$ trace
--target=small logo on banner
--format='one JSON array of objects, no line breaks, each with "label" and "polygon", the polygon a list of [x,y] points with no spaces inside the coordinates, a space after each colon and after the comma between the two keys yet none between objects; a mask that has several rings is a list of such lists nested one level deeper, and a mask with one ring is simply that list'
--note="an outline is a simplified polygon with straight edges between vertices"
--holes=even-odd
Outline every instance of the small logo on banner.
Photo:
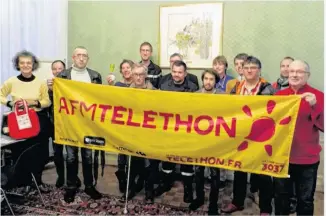
[{"label": "small logo on banner", "polygon": [[88,145],[89,144],[103,146],[105,145],[105,139],[101,137],[95,137],[89,136],[85,136],[84,139],[84,144]]}]

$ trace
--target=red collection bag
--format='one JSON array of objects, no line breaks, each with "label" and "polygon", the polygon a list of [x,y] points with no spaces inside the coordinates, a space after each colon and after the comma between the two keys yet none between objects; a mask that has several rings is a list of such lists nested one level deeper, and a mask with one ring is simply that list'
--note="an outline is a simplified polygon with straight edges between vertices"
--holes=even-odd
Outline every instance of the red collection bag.
[{"label": "red collection bag", "polygon": [[14,108],[14,109],[8,116],[8,122],[9,136],[15,139],[26,139],[34,137],[38,135],[40,131],[40,125],[38,116],[35,110],[30,108],[29,109],[27,103],[24,99],[23,102],[23,109],[19,108],[18,103],[15,103]]}]

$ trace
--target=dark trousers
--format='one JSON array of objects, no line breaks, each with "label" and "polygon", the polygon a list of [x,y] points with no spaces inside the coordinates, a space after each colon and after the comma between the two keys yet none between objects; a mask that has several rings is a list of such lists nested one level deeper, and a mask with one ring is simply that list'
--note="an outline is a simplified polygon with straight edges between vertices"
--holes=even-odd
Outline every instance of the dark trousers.
[{"label": "dark trousers", "polygon": [[[216,168],[210,167],[211,186],[210,190],[209,199],[209,208],[213,208],[217,209],[217,205],[219,193],[220,172],[220,169]],[[203,166],[196,166],[195,169],[196,192],[196,199],[200,200],[204,200],[205,194],[204,188],[205,180],[204,173],[205,167]]]},{"label": "dark trousers", "polygon": [[[162,162],[162,171],[166,173],[171,173],[175,170],[176,164],[174,163],[163,161]],[[192,174],[194,173],[193,166],[191,165],[187,165],[181,164],[180,167],[180,171],[183,176],[186,173]]]},{"label": "dark trousers", "polygon": [[[78,147],[68,146],[66,146],[67,154],[67,185],[68,189],[76,189],[77,187],[78,164]],[[84,182],[85,187],[92,187],[94,184],[94,179],[92,165],[92,151],[91,149],[81,148],[82,165]]]},{"label": "dark trousers", "polygon": [[[260,212],[263,213],[272,213],[272,207],[271,203],[273,196],[273,184],[272,179],[270,176],[262,175],[258,175],[258,181],[257,179],[258,184],[259,196],[259,202]],[[238,207],[240,207],[244,206],[244,201],[246,197],[247,189],[247,178],[248,173],[237,171],[235,171],[234,176],[233,195],[233,199],[232,204],[233,204]]]},{"label": "dark trousers", "polygon": [[257,192],[258,192],[259,186],[259,175],[255,174],[250,174],[250,192],[254,193]]},{"label": "dark trousers", "polygon": [[52,123],[51,126],[51,131],[52,131],[51,135],[52,139],[52,143],[54,154],[54,162],[55,164],[58,177],[59,178],[64,180],[65,179],[64,166],[64,162],[63,151],[64,145],[62,145],[54,143],[55,137],[54,129],[54,125]]},{"label": "dark trousers", "polygon": [[123,154],[118,154],[118,162],[117,160],[118,164],[118,169],[121,170],[126,171],[128,156]]},{"label": "dark trousers", "polygon": [[316,187],[317,174],[319,163],[318,161],[317,163],[309,165],[289,164],[289,172],[290,178],[274,178],[275,194],[275,215],[290,215],[290,197],[292,182],[294,182],[297,201],[297,215],[314,215],[314,195]]}]

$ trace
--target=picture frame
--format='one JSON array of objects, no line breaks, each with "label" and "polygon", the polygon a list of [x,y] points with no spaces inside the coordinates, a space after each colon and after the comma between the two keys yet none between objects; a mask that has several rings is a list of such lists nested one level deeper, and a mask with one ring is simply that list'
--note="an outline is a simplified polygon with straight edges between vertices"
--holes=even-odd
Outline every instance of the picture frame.
[{"label": "picture frame", "polygon": [[160,19],[159,46],[159,65],[163,68],[170,68],[170,63],[169,59],[171,54],[178,53],[183,56],[183,60],[189,68],[195,69],[208,68],[212,68],[212,60],[217,56],[222,54],[223,19],[223,3],[199,3],[195,4],[191,4],[168,6],[160,6],[159,21]]}]

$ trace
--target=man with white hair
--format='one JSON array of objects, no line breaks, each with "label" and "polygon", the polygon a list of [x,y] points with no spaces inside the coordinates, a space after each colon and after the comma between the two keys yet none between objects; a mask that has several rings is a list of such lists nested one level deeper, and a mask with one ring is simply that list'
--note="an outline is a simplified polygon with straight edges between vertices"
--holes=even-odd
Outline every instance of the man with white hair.
[{"label": "man with white hair", "polygon": [[316,187],[317,175],[318,168],[320,161],[320,153],[322,148],[319,143],[319,131],[324,131],[324,93],[308,85],[307,83],[311,73],[309,65],[305,62],[301,60],[294,60],[289,67],[289,87],[283,90],[278,91],[275,95],[300,95],[301,101],[298,114],[293,138],[291,151],[290,155],[289,170],[290,179],[284,178],[274,178],[275,188],[275,215],[290,215],[289,194],[291,187],[291,180],[296,185],[297,210],[297,215],[314,215],[314,195]]}]

